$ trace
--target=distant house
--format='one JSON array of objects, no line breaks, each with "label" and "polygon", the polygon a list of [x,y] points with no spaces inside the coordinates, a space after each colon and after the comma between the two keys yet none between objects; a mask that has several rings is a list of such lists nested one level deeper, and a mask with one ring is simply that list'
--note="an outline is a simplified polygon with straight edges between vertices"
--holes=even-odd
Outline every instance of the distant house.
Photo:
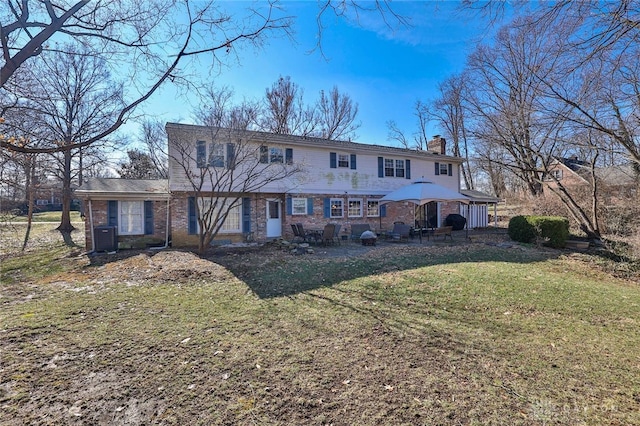
[{"label": "distant house", "polygon": [[[425,179],[455,191],[460,192],[460,157],[446,155],[446,141],[438,136],[429,145],[429,150],[415,150],[368,144],[306,137],[168,123],[169,179],[161,181],[142,181],[118,179],[93,179],[75,192],[85,200],[87,248],[93,248],[91,230],[100,225],[117,226],[119,242],[135,239],[166,238],[174,246],[196,246],[198,242],[197,208],[209,194],[222,199],[236,200],[217,237],[218,241],[240,242],[250,237],[257,240],[292,237],[291,224],[302,223],[306,229],[320,229],[328,222],[339,223],[346,236],[352,224],[369,224],[372,229],[391,229],[395,220],[413,224],[416,211],[405,203],[379,204],[379,199],[390,192],[419,179]],[[436,218],[436,226],[441,225],[448,214],[460,212],[459,202],[434,202],[427,206],[428,216]],[[256,186],[242,185],[248,178],[259,179],[270,169],[266,166],[275,166],[281,170],[295,171],[284,178]],[[241,151],[249,147],[255,154],[250,166],[238,163]],[[224,188],[217,185],[217,179],[232,179],[232,185]],[[194,186],[194,176],[211,176]],[[491,202],[483,199],[478,202]]]},{"label": "distant house", "polygon": [[[602,206],[615,205],[619,200],[633,198],[638,196],[638,189],[640,182],[640,176],[631,164],[602,167],[596,167],[594,171],[600,191]],[[593,178],[590,164],[580,160],[576,157],[554,159],[549,168],[549,173],[543,178],[548,186],[556,186],[558,181],[570,192],[590,190]]]}]

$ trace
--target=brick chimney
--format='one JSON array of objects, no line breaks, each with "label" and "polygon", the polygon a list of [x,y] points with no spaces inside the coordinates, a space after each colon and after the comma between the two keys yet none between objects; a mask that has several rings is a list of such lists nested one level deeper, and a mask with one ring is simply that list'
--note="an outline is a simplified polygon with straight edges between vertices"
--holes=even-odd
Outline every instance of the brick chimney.
[{"label": "brick chimney", "polygon": [[444,155],[446,154],[446,140],[439,135],[434,135],[432,140],[428,142],[427,147],[427,151],[434,153]]}]

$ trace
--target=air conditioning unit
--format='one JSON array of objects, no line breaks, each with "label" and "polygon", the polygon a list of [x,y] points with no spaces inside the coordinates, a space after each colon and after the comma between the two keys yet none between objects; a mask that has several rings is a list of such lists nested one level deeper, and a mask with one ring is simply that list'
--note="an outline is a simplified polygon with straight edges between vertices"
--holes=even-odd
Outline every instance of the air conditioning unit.
[{"label": "air conditioning unit", "polygon": [[112,252],[117,251],[118,246],[117,235],[117,226],[99,226],[94,228],[95,250],[97,252]]}]

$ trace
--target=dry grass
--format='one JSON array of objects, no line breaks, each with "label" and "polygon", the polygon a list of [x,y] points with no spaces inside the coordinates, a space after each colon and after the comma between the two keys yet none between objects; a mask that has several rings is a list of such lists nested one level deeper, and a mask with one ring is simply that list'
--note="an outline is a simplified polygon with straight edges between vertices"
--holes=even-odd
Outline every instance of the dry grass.
[{"label": "dry grass", "polygon": [[[183,251],[123,252],[114,257],[68,257],[68,250],[54,243],[45,253],[4,258],[0,304],[0,424],[319,424],[431,424],[614,425],[639,424],[640,384],[640,289],[637,282],[619,279],[589,265],[592,255],[486,243],[478,239],[473,243],[439,243],[428,245],[383,245],[354,254],[356,248],[321,249],[316,255],[294,256],[271,249],[216,252],[204,259]],[[58,266],[51,273],[35,260]]]}]

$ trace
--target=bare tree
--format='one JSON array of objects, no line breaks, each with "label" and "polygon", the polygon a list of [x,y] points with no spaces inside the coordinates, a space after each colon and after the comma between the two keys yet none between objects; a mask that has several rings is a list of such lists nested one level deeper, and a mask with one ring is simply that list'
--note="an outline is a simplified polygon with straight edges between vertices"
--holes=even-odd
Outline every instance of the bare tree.
[{"label": "bare tree", "polygon": [[[6,24],[2,25],[0,37],[4,58],[2,88],[13,76],[17,69],[27,62],[33,64],[41,59],[41,53],[49,49],[60,50],[65,41],[74,41],[82,44],[85,55],[101,58],[111,70],[116,70],[126,84],[124,105],[116,116],[107,122],[102,132],[82,141],[74,141],[74,149],[86,146],[103,139],[121,127],[135,110],[166,82],[188,85],[191,79],[186,77],[191,67],[179,67],[191,58],[210,58],[214,71],[245,42],[258,47],[267,35],[274,31],[288,34],[292,19],[278,10],[272,2],[247,8],[235,16],[229,15],[213,1],[199,2],[160,0],[133,2],[122,0],[99,2],[79,1],[71,5],[62,1],[11,0],[0,6],[0,15]],[[64,151],[67,147],[53,146],[37,148],[12,144],[2,139],[0,146],[13,151],[47,153]],[[54,35],[57,45],[48,45]]]},{"label": "bare tree", "polygon": [[466,102],[475,118],[473,136],[480,140],[489,141],[504,151],[504,160],[503,167],[509,168],[523,183],[531,195],[538,195],[542,191],[539,168],[553,152],[556,133],[561,123],[542,119],[539,112],[545,108],[544,104],[545,100],[537,77],[531,70],[537,69],[540,74],[552,73],[556,62],[555,51],[552,47],[556,40],[548,31],[532,32],[526,21],[518,21],[500,31],[493,46],[481,46],[469,57],[468,73],[471,89]]},{"label": "bare tree", "polygon": [[264,115],[262,121],[262,128],[272,133],[279,134],[291,134],[305,136],[312,135],[316,129],[318,121],[314,109],[305,105],[303,99],[303,91],[289,76],[281,77],[271,87],[265,90],[265,103]]},{"label": "bare tree", "polygon": [[427,105],[419,100],[414,103],[414,115],[416,118],[416,122],[417,130],[412,133],[412,140],[408,138],[403,130],[398,127],[396,122],[391,120],[386,123],[387,124],[388,132],[387,139],[397,141],[403,148],[410,149],[423,150],[427,149],[429,138],[427,130],[430,120],[431,114]]},{"label": "bare tree", "polygon": [[220,127],[239,129],[250,129],[258,127],[258,123],[262,114],[262,110],[258,102],[244,101],[238,105],[234,105],[234,91],[228,87],[217,88],[212,86],[207,88],[201,102],[201,104],[195,111],[194,116],[197,122],[205,126]]},{"label": "bare tree", "polygon": [[320,91],[320,97],[317,103],[318,115],[318,123],[320,130],[321,137],[330,140],[338,140],[351,139],[356,137],[355,132],[362,124],[355,122],[358,111],[358,104],[353,102],[351,98],[348,94],[341,94],[335,85],[327,96],[324,91]]},{"label": "bare tree", "polygon": [[170,160],[187,178],[187,187],[197,196],[195,204],[199,239],[198,249],[202,253],[209,247],[211,242],[224,227],[231,215],[238,213],[243,194],[258,192],[270,184],[281,182],[294,177],[302,170],[302,165],[284,158],[279,161],[265,161],[260,142],[254,138],[253,133],[238,129],[209,127],[210,137],[209,155],[199,158],[195,142],[190,140],[169,140]]},{"label": "bare tree", "polygon": [[466,108],[464,104],[466,85],[466,80],[464,75],[456,75],[449,78],[439,85],[440,98],[435,101],[430,111],[431,116],[436,119],[441,128],[445,129],[444,133],[447,139],[452,142],[452,154],[465,159],[460,168],[466,189],[475,189],[470,159],[470,143],[467,129],[470,124],[466,119]]},{"label": "bare tree", "polygon": [[142,133],[140,137],[140,141],[145,148],[145,152],[148,156],[153,165],[155,171],[155,175],[159,178],[164,179],[168,179],[168,162],[167,137],[163,122],[151,120],[147,120],[142,123]]},{"label": "bare tree", "polygon": [[19,81],[12,89],[21,102],[12,109],[20,112],[29,119],[24,123],[29,127],[23,129],[25,133],[29,132],[49,146],[55,146],[62,151],[55,154],[59,163],[59,173],[62,184],[62,218],[59,228],[67,244],[72,244],[70,233],[74,229],[70,220],[70,211],[72,195],[72,183],[74,175],[74,158],[81,154],[80,146],[86,150],[89,145],[81,145],[84,141],[94,139],[95,135],[103,133],[122,106],[122,87],[113,82],[101,59],[84,53],[66,45],[64,51],[43,53],[42,61],[27,70],[29,77],[26,85],[21,85]]}]

